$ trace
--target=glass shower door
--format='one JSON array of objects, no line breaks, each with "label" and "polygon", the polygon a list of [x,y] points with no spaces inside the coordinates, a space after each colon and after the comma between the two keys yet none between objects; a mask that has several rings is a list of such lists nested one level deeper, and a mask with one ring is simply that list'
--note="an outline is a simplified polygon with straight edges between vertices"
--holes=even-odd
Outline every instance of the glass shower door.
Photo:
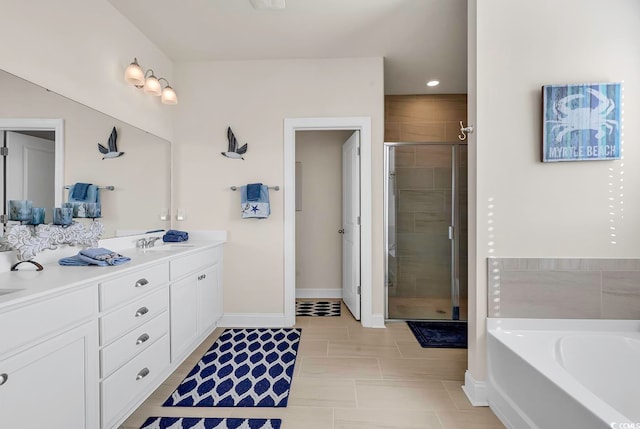
[{"label": "glass shower door", "polygon": [[[387,289],[387,317],[391,319],[453,319],[466,318],[466,307],[462,302],[466,295],[466,291],[461,295],[461,287],[466,285],[466,272],[457,263],[459,252],[467,249],[455,238],[463,232],[458,230],[463,218],[458,208],[462,199],[467,200],[457,189],[457,182],[466,181],[466,175],[461,174],[461,144],[402,144],[386,144],[387,183],[386,187]],[[464,283],[459,279],[464,274]]]}]

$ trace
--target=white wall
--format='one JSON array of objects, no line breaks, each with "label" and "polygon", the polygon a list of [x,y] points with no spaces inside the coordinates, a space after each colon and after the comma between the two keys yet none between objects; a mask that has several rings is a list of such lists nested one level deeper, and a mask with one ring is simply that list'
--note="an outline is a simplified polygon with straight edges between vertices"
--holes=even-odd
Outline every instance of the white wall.
[{"label": "white wall", "polygon": [[[172,139],[171,111],[175,106],[162,105],[158,97],[147,96],[123,80],[124,70],[136,56],[144,68],[153,68],[157,76],[165,77],[172,83],[172,61],[154,45],[106,0],[62,0],[58,1],[38,0],[3,0],[1,8],[2,23],[0,32],[0,68],[34,83],[167,139]],[[176,90],[180,97],[180,86],[172,85]]]},{"label": "white wall", "polygon": [[[478,325],[470,331],[469,368],[476,379],[486,379],[484,320],[486,313],[486,260],[488,256],[511,257],[640,257],[640,198],[640,147],[636,143],[640,136],[638,95],[640,91],[640,57],[637,53],[640,39],[640,3],[636,0],[620,0],[604,3],[598,0],[544,0],[523,2],[508,0],[495,0],[490,2],[478,2],[470,7],[470,14],[477,6],[477,94],[473,95],[473,73],[470,73],[470,121],[476,128],[469,145],[477,144],[477,173],[469,172],[470,182],[476,181],[477,191],[475,279],[472,273],[470,287],[475,283],[476,295],[471,295]],[[541,85],[558,84],[624,81],[624,160],[544,164],[539,161],[541,141]],[[616,226],[617,236],[613,245],[610,235],[612,225]],[[611,194],[615,198],[613,211],[608,198]],[[495,227],[491,238],[489,226]]]},{"label": "white wall", "polygon": [[301,162],[302,174],[302,211],[296,211],[296,289],[325,289],[342,290],[342,236],[337,232],[342,226],[342,146],[352,133],[352,131],[297,131],[296,136],[296,162]]},{"label": "white wall", "polygon": [[[272,214],[267,220],[241,219],[239,194],[229,190],[229,186],[256,182],[283,186],[283,118],[308,117],[371,116],[373,126],[373,146],[374,207],[380,208],[374,212],[374,311],[383,312],[382,216],[383,80],[382,58],[359,59],[210,62],[177,64],[175,68],[176,86],[181,88],[181,103],[177,106],[175,125],[175,204],[187,210],[187,220],[176,225],[179,229],[228,229],[228,242],[225,246],[225,313],[283,313],[284,286],[283,282],[284,244],[283,192],[271,191]],[[219,154],[227,147],[226,126],[230,125],[241,144],[248,143],[249,147],[244,161],[225,158]]]}]

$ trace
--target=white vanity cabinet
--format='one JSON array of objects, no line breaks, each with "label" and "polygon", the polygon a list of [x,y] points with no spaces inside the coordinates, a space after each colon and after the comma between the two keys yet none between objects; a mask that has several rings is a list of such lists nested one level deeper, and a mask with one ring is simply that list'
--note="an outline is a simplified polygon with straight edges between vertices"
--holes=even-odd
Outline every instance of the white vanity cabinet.
[{"label": "white vanity cabinet", "polygon": [[51,428],[80,429],[97,427],[99,418],[98,401],[98,338],[96,318],[97,312],[96,287],[88,285],[73,291],[0,312],[0,427],[13,428]]},{"label": "white vanity cabinet", "polygon": [[197,346],[200,341],[215,329],[216,323],[222,315],[222,246],[204,250],[198,253],[176,258],[170,261],[171,285],[171,352],[172,362],[178,361]]},{"label": "white vanity cabinet", "polygon": [[165,261],[145,268],[129,272],[123,276],[111,277],[99,284],[100,308],[99,324],[100,328],[100,381],[102,428],[111,428],[120,423],[157,385],[161,380],[157,378],[165,374],[170,364],[169,331],[169,263]]},{"label": "white vanity cabinet", "polygon": [[215,328],[222,311],[222,241],[193,243],[181,249],[147,251],[131,249],[132,262],[122,267],[102,268],[46,266],[43,272],[0,273],[0,428],[103,429],[116,429]]}]

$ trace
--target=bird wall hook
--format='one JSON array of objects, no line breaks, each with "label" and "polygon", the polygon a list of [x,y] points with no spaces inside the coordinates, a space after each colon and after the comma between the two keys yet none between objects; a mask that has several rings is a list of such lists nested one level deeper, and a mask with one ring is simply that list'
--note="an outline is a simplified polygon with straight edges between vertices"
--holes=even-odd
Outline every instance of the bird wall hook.
[{"label": "bird wall hook", "polygon": [[243,159],[242,155],[246,153],[249,144],[244,144],[243,146],[238,148],[238,142],[229,126],[227,130],[228,146],[228,152],[220,152],[223,156],[234,159]]},{"label": "bird wall hook", "polygon": [[116,158],[124,155],[124,152],[118,151],[117,146],[117,132],[115,126],[114,126],[109,137],[108,142],[108,148],[106,148],[98,142],[98,148],[100,152],[104,155],[102,159],[107,159]]}]

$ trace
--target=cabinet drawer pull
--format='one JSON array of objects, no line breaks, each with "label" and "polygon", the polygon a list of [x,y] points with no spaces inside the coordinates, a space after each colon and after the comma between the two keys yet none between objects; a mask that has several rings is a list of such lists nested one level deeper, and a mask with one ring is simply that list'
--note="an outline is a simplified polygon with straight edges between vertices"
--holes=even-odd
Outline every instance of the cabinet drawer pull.
[{"label": "cabinet drawer pull", "polygon": [[136,345],[139,345],[144,343],[150,339],[149,335],[145,333],[146,334],[142,334],[136,341]]},{"label": "cabinet drawer pull", "polygon": [[146,377],[150,372],[148,368],[144,368],[137,374],[136,379],[136,380],[140,380]]},{"label": "cabinet drawer pull", "polygon": [[143,279],[139,279],[135,284],[135,287],[141,287],[146,285],[150,283],[149,282],[146,278],[141,278]]},{"label": "cabinet drawer pull", "polygon": [[139,308],[135,314],[135,317],[140,317],[148,313],[148,311],[149,311],[147,307],[141,307],[140,310]]},{"label": "cabinet drawer pull", "polygon": [[5,384],[7,382],[8,378],[8,374],[4,373],[0,374],[0,386]]}]

